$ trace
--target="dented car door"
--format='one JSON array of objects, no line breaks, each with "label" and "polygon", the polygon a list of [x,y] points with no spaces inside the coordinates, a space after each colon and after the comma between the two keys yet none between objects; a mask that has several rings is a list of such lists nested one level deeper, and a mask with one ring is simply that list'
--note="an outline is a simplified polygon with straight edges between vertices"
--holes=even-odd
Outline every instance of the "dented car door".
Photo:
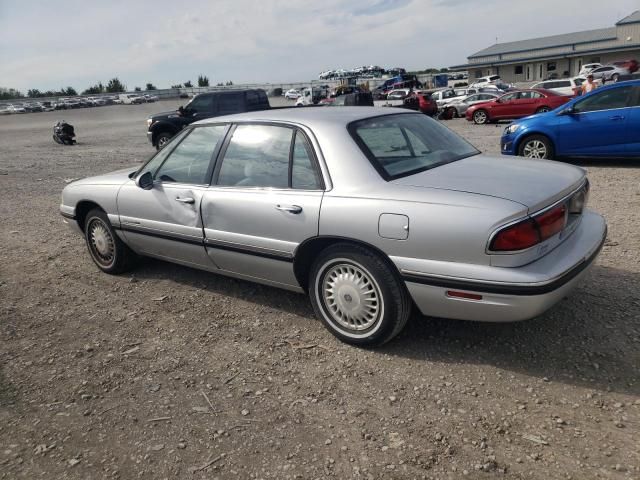
[{"label": "dented car door", "polygon": [[[117,198],[120,227],[128,243],[139,253],[180,263],[210,269],[216,268],[204,248],[202,223],[200,213],[201,200],[211,178],[214,158],[227,130],[227,125],[209,125],[194,128],[177,138],[161,151],[144,168],[153,175],[153,186],[149,189],[140,188],[133,180],[122,186]],[[139,172],[138,176],[146,172]]]}]

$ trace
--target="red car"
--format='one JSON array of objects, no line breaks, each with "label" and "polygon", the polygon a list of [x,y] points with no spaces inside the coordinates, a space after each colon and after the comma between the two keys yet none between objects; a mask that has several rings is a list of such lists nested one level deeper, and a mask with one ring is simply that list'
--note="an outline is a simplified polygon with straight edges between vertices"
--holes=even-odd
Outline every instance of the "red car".
[{"label": "red car", "polygon": [[572,99],[571,97],[562,95],[552,91],[543,89],[526,89],[507,93],[496,99],[488,102],[476,104],[467,109],[466,114],[466,119],[477,124],[482,124],[505,119],[516,119],[539,113],[547,112],[556,108]]},{"label": "red car", "polygon": [[417,92],[413,92],[403,100],[403,107],[408,109],[417,110],[429,116],[433,116],[437,114],[438,108],[436,101],[431,96],[429,93]]}]

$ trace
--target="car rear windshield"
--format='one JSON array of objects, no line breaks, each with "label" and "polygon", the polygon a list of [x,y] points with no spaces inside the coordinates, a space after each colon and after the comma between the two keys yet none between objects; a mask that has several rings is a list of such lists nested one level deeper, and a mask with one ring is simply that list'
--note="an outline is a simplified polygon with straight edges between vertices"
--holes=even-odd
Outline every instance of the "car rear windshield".
[{"label": "car rear windshield", "polygon": [[480,153],[477,149],[446,127],[422,114],[394,114],[360,120],[349,124],[348,131],[382,177],[387,181],[410,175]]}]

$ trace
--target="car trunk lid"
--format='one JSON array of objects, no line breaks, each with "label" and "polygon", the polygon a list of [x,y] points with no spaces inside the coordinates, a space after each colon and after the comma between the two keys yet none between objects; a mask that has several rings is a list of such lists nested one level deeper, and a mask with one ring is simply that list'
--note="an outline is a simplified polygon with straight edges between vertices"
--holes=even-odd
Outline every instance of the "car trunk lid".
[{"label": "car trunk lid", "polygon": [[433,188],[465,192],[495,197],[517,202],[527,207],[529,213],[534,212],[559,200],[579,187],[585,181],[585,171],[581,168],[552,161],[517,158],[501,158],[482,155],[477,155],[395,180],[394,184],[418,187]]}]

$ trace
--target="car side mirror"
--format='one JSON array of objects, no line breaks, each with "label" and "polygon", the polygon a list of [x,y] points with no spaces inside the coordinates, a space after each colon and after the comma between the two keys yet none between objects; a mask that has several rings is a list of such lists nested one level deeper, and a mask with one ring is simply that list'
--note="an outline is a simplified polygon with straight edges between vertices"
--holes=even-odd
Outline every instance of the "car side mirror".
[{"label": "car side mirror", "polygon": [[577,113],[576,112],[573,106],[571,106],[559,111],[560,115],[571,115],[575,113]]},{"label": "car side mirror", "polygon": [[136,183],[138,187],[145,190],[149,190],[152,189],[153,185],[153,177],[152,172],[148,171],[136,179]]}]

